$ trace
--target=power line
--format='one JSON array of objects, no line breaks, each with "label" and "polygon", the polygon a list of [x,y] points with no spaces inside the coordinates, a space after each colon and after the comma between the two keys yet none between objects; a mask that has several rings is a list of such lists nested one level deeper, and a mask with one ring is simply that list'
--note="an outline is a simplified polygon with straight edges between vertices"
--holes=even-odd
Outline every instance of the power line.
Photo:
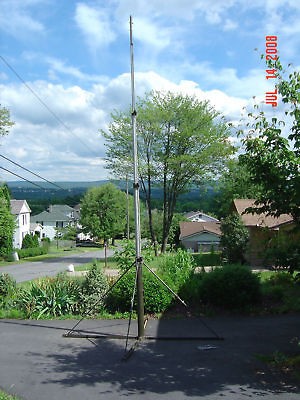
[{"label": "power line", "polygon": [[0,158],[1,157],[16,165],[26,171],[47,182],[50,184],[55,186],[60,189],[65,190],[64,188],[50,181],[45,178],[44,178],[40,175],[30,170],[5,156],[0,154]]},{"label": "power line", "polygon": [[73,135],[91,152],[98,157],[97,153],[95,153],[93,149],[92,149],[77,135],[70,129],[44,101],[41,98],[25,81],[11,65],[6,61],[4,57],[0,55],[0,58],[3,62],[15,75],[23,84],[38,100],[47,110],[67,131]]},{"label": "power line", "polygon": [[38,187],[44,190],[46,189],[41,186],[37,184],[36,183],[29,180],[9,170],[1,166],[0,167],[0,168],[11,174],[12,174],[32,184],[33,185]]}]

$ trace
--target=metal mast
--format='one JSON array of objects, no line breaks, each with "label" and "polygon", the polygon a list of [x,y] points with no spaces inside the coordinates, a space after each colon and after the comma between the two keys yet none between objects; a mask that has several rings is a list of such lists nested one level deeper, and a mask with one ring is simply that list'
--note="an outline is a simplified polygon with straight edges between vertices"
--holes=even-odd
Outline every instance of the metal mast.
[{"label": "metal mast", "polygon": [[136,114],[135,95],[134,72],[134,55],[133,48],[132,25],[132,16],[130,16],[130,48],[131,70],[131,91],[132,97],[131,108],[132,130],[133,154],[133,177],[134,199],[135,221],[135,243],[136,257],[135,261],[137,281],[137,303],[138,325],[138,339],[144,338],[144,304],[143,281],[142,272],[143,260],[141,254],[141,240],[140,217],[139,188],[138,165],[137,143],[136,128]]}]

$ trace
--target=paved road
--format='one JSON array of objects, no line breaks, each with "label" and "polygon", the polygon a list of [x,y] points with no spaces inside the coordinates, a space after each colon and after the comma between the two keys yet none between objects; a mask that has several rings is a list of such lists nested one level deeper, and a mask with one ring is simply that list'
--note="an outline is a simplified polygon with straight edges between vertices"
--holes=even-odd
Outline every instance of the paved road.
[{"label": "paved road", "polygon": [[[47,260],[41,261],[29,262],[17,264],[10,264],[4,267],[0,267],[0,273],[7,272],[15,278],[17,282],[20,282],[34,279],[45,276],[53,276],[62,271],[66,271],[67,267],[71,264],[75,266],[83,264],[88,263],[96,259],[104,259],[104,248],[96,251],[88,251],[84,253],[72,254],[67,255],[57,258],[51,258]],[[114,251],[113,249],[107,249],[107,257],[113,255]]]},{"label": "paved road", "polygon": [[[270,354],[276,351],[297,352],[297,345],[292,339],[300,334],[300,315],[286,315],[282,316],[205,318],[205,322],[225,340],[209,340],[161,341],[145,340],[127,361],[121,361],[124,351],[125,340],[116,339],[97,339],[89,340],[61,336],[74,325],[74,321],[34,321],[0,320],[0,387],[12,394],[16,394],[25,400],[115,400],[119,399],[144,400],[191,400],[195,399],[212,400],[222,399],[235,400],[247,399],[256,400],[299,400],[299,385],[287,376],[273,371],[257,358],[255,354]],[[178,336],[182,337],[187,335],[203,337],[213,333],[197,318],[149,320],[145,334]],[[127,333],[127,320],[86,320],[77,327],[84,333]],[[132,321],[132,334],[136,333],[136,321]]]}]

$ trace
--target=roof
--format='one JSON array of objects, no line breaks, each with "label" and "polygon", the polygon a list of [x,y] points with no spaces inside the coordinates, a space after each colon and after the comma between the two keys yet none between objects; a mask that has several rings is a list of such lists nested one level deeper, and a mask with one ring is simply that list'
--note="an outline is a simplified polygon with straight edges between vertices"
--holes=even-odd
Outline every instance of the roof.
[{"label": "roof", "polygon": [[11,199],[10,201],[11,213],[14,215],[18,215],[22,212],[31,212],[31,211],[26,200],[21,200]]},{"label": "roof", "polygon": [[63,213],[54,211],[50,213],[46,211],[41,212],[41,213],[31,217],[32,221],[35,222],[48,222],[65,221],[69,221],[72,219]]},{"label": "roof", "polygon": [[271,228],[275,228],[281,225],[294,222],[292,216],[288,214],[283,214],[278,217],[270,216],[265,213],[259,214],[245,213],[246,208],[255,207],[255,199],[235,199],[233,202],[235,210],[240,215],[245,226],[258,226]]},{"label": "roof", "polygon": [[67,205],[63,204],[53,204],[55,205],[50,205],[48,210],[50,211],[48,212],[57,212],[70,213],[75,210],[71,207]]},{"label": "roof", "polygon": [[180,239],[186,238],[197,234],[206,232],[214,234],[218,236],[221,236],[220,222],[197,222],[183,221],[185,222],[180,222]]},{"label": "roof", "polygon": [[202,211],[190,211],[192,212],[185,213],[184,216],[188,219],[192,220],[194,218],[199,220],[194,222],[202,222],[202,218],[205,223],[207,219],[208,220],[214,222],[218,222],[218,219],[211,216],[207,214],[206,214]]}]

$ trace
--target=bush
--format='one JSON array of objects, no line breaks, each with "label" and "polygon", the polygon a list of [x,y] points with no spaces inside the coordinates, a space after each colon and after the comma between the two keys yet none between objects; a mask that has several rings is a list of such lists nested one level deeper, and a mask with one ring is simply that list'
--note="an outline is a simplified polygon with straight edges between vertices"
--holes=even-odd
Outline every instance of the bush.
[{"label": "bush", "polygon": [[208,273],[203,274],[200,283],[199,293],[202,301],[211,305],[233,310],[242,310],[253,305],[258,303],[260,299],[260,280],[258,276],[250,271],[247,267],[239,265],[228,265]]},{"label": "bush", "polygon": [[192,253],[191,255],[193,259],[195,264],[199,267],[210,266],[218,266],[222,265],[222,256],[220,252],[212,252],[210,253]]},{"label": "bush", "polygon": [[[122,243],[122,249],[120,250],[116,250],[114,255],[114,259],[117,263],[118,268],[123,271],[134,265],[135,261],[136,254],[135,245],[134,241],[130,240],[123,240]],[[145,263],[151,261],[152,257],[151,253],[152,251],[151,247],[150,247],[147,242],[142,248],[142,253],[143,259]]]},{"label": "bush", "polygon": [[11,295],[15,292],[16,288],[16,282],[9,274],[5,273],[1,273],[0,276],[0,297],[6,297]]},{"label": "bush", "polygon": [[243,263],[245,260],[245,253],[248,245],[249,239],[249,233],[247,229],[243,223],[241,217],[237,214],[233,213],[222,220],[221,225],[221,230],[222,234],[220,244],[223,249],[223,256],[227,259],[229,263]]},{"label": "bush", "polygon": [[178,249],[176,253],[165,254],[160,260],[158,270],[158,274],[165,280],[171,283],[170,285],[172,289],[177,293],[189,278],[195,267],[194,260],[191,254],[184,250]]},{"label": "bush", "polygon": [[45,278],[41,280],[32,282],[29,289],[21,289],[18,295],[17,302],[20,309],[25,312],[26,316],[30,318],[35,317],[38,319],[42,316],[51,317],[56,317],[64,314],[75,313],[79,313],[79,298],[80,288],[79,283],[66,277],[64,274],[60,274],[54,278]]},{"label": "bush", "polygon": [[88,272],[82,284],[81,291],[81,301],[82,299],[81,305],[82,311],[100,311],[103,307],[104,300],[100,301],[104,294],[105,294],[109,287],[107,279],[103,272],[101,268],[98,268],[95,262],[92,267]]},{"label": "bush", "polygon": [[[158,313],[166,310],[172,302],[173,296],[169,290],[165,287],[162,284],[155,276],[145,269],[143,272],[144,294],[144,303],[145,313]],[[109,311],[114,312],[118,311],[123,312],[130,311],[131,303],[135,281],[135,271],[133,270],[127,273],[112,290],[109,295],[106,303]],[[136,309],[137,296],[135,296],[135,303],[134,305]]]},{"label": "bush", "polygon": [[47,254],[48,252],[48,251],[47,247],[33,247],[35,248],[18,249],[17,252],[20,260],[21,258],[34,257],[40,255]]},{"label": "bush", "polygon": [[38,237],[36,235],[26,234],[24,238],[23,237],[22,245],[22,249],[36,248],[39,247]]}]

